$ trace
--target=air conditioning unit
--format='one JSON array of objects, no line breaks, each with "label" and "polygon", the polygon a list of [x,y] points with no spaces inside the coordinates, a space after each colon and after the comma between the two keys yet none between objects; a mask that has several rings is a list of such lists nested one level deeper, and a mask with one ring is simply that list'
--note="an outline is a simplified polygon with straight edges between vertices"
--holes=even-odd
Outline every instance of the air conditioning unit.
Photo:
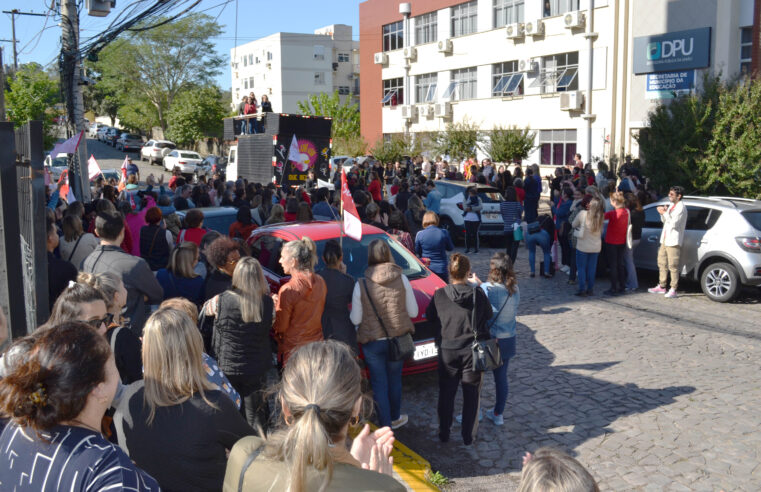
[{"label": "air conditioning unit", "polygon": [[583,103],[583,96],[582,92],[578,91],[569,91],[560,93],[560,109],[564,111],[576,111],[581,110]]},{"label": "air conditioning unit", "polygon": [[543,35],[545,28],[543,20],[539,19],[533,21],[527,22],[524,26],[526,35],[537,36]]},{"label": "air conditioning unit", "polygon": [[403,51],[403,55],[404,59],[409,61],[413,61],[415,60],[417,55],[417,51],[415,47],[405,47]]},{"label": "air conditioning unit", "polygon": [[565,14],[564,19],[564,24],[566,29],[582,28],[585,24],[585,14],[580,11],[572,11]]},{"label": "air conditioning unit", "polygon": [[505,31],[506,29],[506,37],[509,39],[514,39],[523,38],[525,34],[525,27],[523,23],[514,23],[506,26]]},{"label": "air conditioning unit", "polygon": [[402,106],[401,107],[401,114],[402,118],[406,120],[410,120],[414,117],[413,106],[409,105],[404,105]]},{"label": "air conditioning unit", "polygon": [[418,114],[420,118],[426,118],[433,115],[434,113],[434,109],[433,105],[429,105],[425,104],[427,105],[420,105],[417,107],[418,111]]},{"label": "air conditioning unit", "polygon": [[534,61],[530,58],[520,60],[518,64],[518,68],[520,72],[535,72],[538,68],[538,62]]},{"label": "air conditioning unit", "polygon": [[447,102],[443,102],[435,104],[434,109],[435,116],[439,118],[446,118],[451,117],[452,110],[451,103]]},{"label": "air conditioning unit", "polygon": [[383,65],[389,64],[388,63],[388,55],[384,52],[379,52],[374,54],[374,64]]},{"label": "air conditioning unit", "polygon": [[440,53],[451,54],[453,49],[452,39],[445,39],[443,40],[438,41],[438,50]]}]

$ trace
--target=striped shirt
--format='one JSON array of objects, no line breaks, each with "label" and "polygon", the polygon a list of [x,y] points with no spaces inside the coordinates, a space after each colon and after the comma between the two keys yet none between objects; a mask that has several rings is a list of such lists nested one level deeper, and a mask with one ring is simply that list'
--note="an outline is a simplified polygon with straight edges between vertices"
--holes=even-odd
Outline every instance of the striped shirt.
[{"label": "striped shirt", "polygon": [[513,224],[520,223],[523,211],[523,206],[518,202],[504,201],[500,203],[500,210],[504,223],[504,231],[507,232],[513,231]]}]

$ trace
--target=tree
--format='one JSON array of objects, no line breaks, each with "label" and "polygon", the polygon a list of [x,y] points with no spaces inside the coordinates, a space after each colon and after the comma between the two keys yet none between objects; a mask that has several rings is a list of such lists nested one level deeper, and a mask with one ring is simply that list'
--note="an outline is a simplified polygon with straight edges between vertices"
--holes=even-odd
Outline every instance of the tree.
[{"label": "tree", "polygon": [[456,122],[448,123],[443,131],[437,135],[435,148],[437,152],[443,154],[448,154],[450,158],[460,160],[465,159],[476,153],[481,143],[481,138],[478,125],[477,125],[465,117],[461,122]]},{"label": "tree", "polygon": [[365,155],[368,146],[367,143],[361,135],[346,138],[340,137],[333,140],[332,155],[347,155],[352,157]]},{"label": "tree", "polygon": [[83,95],[84,106],[86,111],[91,111],[97,115],[105,115],[109,117],[111,121],[111,126],[115,126],[115,120],[117,116],[120,102],[118,96],[113,91],[102,84],[96,81],[96,84],[84,86]]},{"label": "tree", "polygon": [[[120,119],[132,127],[139,123],[142,128],[158,125],[165,130],[167,126],[167,114],[178,95],[191,87],[209,85],[225,61],[215,51],[212,39],[221,33],[221,26],[210,16],[203,14],[192,14],[161,26],[144,31],[130,32],[126,37],[107,46],[99,53],[99,61],[94,64],[105,90],[109,90],[118,97],[120,108]],[[157,23],[162,19],[151,19],[137,28]],[[152,124],[145,125],[144,118],[152,119]],[[152,111],[146,111],[146,103],[152,107]],[[135,120],[129,119],[137,115]]]},{"label": "tree", "polygon": [[399,136],[395,135],[387,140],[382,137],[375,142],[370,151],[374,158],[381,162],[385,163],[394,162],[401,159],[405,154],[403,145]]},{"label": "tree", "polygon": [[181,144],[191,145],[206,137],[219,137],[222,131],[223,119],[226,114],[226,107],[222,101],[219,89],[215,87],[201,87],[189,89],[183,92],[178,96],[167,114],[167,138]]},{"label": "tree", "polygon": [[304,114],[308,115],[330,117],[332,121],[331,137],[335,140],[347,141],[360,135],[360,119],[358,106],[347,99],[344,103],[341,103],[338,91],[334,91],[332,94],[322,93],[310,95],[306,101],[300,101],[297,103],[300,111]]},{"label": "tree", "polygon": [[520,129],[516,126],[505,128],[499,126],[495,126],[490,134],[490,139],[484,145],[484,150],[494,162],[506,163],[513,162],[525,159],[535,147],[535,133],[530,131],[528,127]]},{"label": "tree", "polygon": [[13,122],[14,126],[18,127],[31,120],[42,120],[46,147],[53,143],[54,138],[51,134],[54,116],[60,113],[55,110],[55,105],[60,102],[59,93],[59,84],[57,80],[50,77],[39,64],[31,63],[21,66],[14,76],[9,77],[8,84],[5,93],[5,97],[8,119]]}]

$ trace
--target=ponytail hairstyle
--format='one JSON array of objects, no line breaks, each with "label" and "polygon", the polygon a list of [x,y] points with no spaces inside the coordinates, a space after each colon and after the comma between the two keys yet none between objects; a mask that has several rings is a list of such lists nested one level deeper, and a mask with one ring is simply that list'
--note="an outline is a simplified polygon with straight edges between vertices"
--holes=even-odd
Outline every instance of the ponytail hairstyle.
[{"label": "ponytail hairstyle", "polygon": [[85,408],[88,396],[97,385],[106,380],[105,366],[112,354],[107,340],[84,322],[71,321],[38,330],[34,333],[15,342],[9,351],[17,354],[9,366],[10,371],[0,382],[0,412],[21,427],[30,427],[38,432],[48,430],[61,423],[76,418]]},{"label": "ponytail hairstyle", "polygon": [[288,491],[299,492],[306,490],[307,471],[310,466],[325,474],[320,491],[331,481],[335,461],[330,448],[347,437],[342,433],[345,426],[354,420],[357,401],[365,402],[361,389],[361,374],[360,369],[348,346],[335,340],[325,340],[304,345],[292,352],[284,369],[281,382],[276,386],[277,397],[284,409],[286,428],[272,435],[267,444],[267,454],[271,457],[284,462],[291,475]]},{"label": "ponytail hairstyle", "polygon": [[462,280],[466,278],[470,270],[470,262],[466,255],[455,253],[450,256],[449,271],[450,277],[454,280]]},{"label": "ponytail hairstyle", "polygon": [[123,284],[121,277],[112,272],[93,273],[79,272],[77,279],[77,283],[88,285],[98,291],[102,294],[108,311],[114,307],[116,293],[119,291],[119,287]]},{"label": "ponytail hairstyle", "polygon": [[243,321],[247,323],[254,322],[258,323],[262,321],[262,297],[268,294],[269,290],[261,265],[255,258],[248,256],[242,258],[237,263],[232,276],[232,286],[236,295],[240,302],[241,313]]},{"label": "ponytail hairstyle", "polygon": [[490,261],[490,268],[488,276],[488,281],[505,285],[510,294],[515,294],[517,290],[517,282],[513,267],[512,261],[508,255],[504,252],[497,252],[492,257]]},{"label": "ponytail hairstyle", "polygon": [[66,322],[78,320],[81,314],[81,304],[85,304],[102,300],[107,307],[110,302],[104,294],[86,283],[70,282],[69,286],[63,290],[57,299],[54,304],[49,318],[45,325],[48,326],[57,325]]},{"label": "ponytail hairstyle", "polygon": [[286,243],[281,253],[295,260],[295,269],[304,272],[313,272],[315,266],[317,262],[316,244],[308,237]]},{"label": "ponytail hairstyle", "polygon": [[597,198],[594,198],[589,202],[586,219],[586,226],[589,231],[596,234],[602,230],[604,219],[604,206],[601,200]]}]

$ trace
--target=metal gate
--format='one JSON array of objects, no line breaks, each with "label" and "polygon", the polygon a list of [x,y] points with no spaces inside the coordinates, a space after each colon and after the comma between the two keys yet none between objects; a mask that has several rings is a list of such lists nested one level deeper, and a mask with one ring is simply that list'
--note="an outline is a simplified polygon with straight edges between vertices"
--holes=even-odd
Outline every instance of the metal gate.
[{"label": "metal gate", "polygon": [[32,121],[17,129],[13,129],[12,123],[0,122],[0,231],[2,242],[0,246],[0,305],[7,314],[12,339],[31,333],[38,326],[46,321],[49,314],[48,303],[48,282],[46,240],[45,189],[43,173],[43,130],[41,121]]}]

